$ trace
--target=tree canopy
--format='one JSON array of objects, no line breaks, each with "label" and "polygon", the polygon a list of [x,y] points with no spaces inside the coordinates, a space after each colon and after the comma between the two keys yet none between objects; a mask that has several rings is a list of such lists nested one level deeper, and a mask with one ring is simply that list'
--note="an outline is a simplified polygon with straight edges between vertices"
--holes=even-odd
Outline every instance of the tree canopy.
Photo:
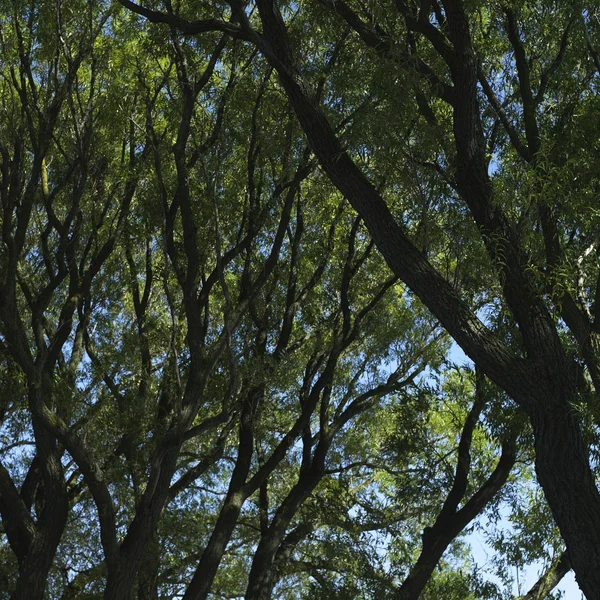
[{"label": "tree canopy", "polygon": [[[513,578],[525,565],[541,565],[540,580],[520,597],[528,600],[557,597],[556,585],[571,568],[587,599],[600,599],[600,497],[597,486],[600,439],[600,244],[598,112],[600,6],[573,3],[457,0],[315,0],[311,2],[175,0],[2,0],[0,12],[0,598],[21,600],[204,598],[289,599],[514,599]],[[474,561],[467,536],[475,530],[495,552],[487,572]],[[455,359],[460,346],[470,361]]]}]

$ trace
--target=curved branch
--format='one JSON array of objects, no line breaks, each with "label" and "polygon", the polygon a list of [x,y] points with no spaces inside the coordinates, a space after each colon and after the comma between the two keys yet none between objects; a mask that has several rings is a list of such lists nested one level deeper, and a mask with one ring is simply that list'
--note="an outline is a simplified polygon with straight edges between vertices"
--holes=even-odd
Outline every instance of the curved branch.
[{"label": "curved branch", "polygon": [[146,8],[130,0],[117,0],[120,4],[131,11],[144,17],[151,22],[167,24],[179,30],[186,35],[191,35],[209,32],[219,31],[237,36],[241,36],[240,26],[213,18],[190,21],[182,18],[172,13],[165,13]]}]

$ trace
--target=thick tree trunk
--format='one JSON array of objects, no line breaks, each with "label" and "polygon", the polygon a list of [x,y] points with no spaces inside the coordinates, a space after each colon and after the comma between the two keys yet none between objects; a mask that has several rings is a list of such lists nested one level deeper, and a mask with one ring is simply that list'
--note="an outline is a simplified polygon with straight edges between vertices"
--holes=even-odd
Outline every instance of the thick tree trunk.
[{"label": "thick tree trunk", "polygon": [[138,590],[138,600],[159,600],[158,585],[158,576],[161,559],[159,544],[155,537],[147,546],[144,560],[139,573]]},{"label": "thick tree trunk", "polygon": [[67,511],[62,509],[56,512],[56,521],[54,526],[37,534],[20,569],[15,591],[11,600],[43,600],[48,578],[49,571],[52,565],[56,550],[66,521]]},{"label": "thick tree trunk", "polygon": [[45,493],[44,498],[45,503],[36,533],[20,566],[15,592],[12,596],[13,600],[43,600],[50,569],[68,517],[68,499],[62,480],[57,480],[51,491]]},{"label": "thick tree trunk", "polygon": [[590,468],[587,450],[582,438],[576,407],[565,402],[561,405],[540,407],[530,415],[535,437],[536,461],[536,473],[567,547],[567,554],[574,569],[577,582],[588,600],[600,600],[600,497]]},{"label": "thick tree trunk", "polygon": [[147,546],[155,535],[156,525],[168,496],[170,481],[175,470],[180,444],[174,442],[170,444],[166,440],[163,451],[156,459],[156,466],[150,476],[148,487],[136,511],[136,515],[121,546],[116,566],[107,577],[107,583],[104,594],[105,600],[129,600],[132,588],[144,559]]},{"label": "thick tree trunk", "polygon": [[36,451],[40,461],[43,486],[41,514],[36,525],[36,532],[31,541],[24,558],[21,562],[13,600],[43,600],[49,572],[68,518],[69,502],[61,462],[61,455],[55,439],[47,430],[38,416],[42,411],[45,400],[51,397],[51,385],[42,386],[41,382],[43,378],[37,375],[29,383],[29,402],[32,412],[32,421],[36,444]]}]

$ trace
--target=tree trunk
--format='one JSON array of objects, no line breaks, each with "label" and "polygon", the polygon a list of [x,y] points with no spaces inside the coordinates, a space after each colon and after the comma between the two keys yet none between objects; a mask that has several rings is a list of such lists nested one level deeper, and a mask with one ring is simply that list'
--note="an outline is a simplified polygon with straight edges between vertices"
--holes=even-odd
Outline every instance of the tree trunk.
[{"label": "tree trunk", "polygon": [[21,562],[13,600],[43,600],[49,572],[68,517],[69,503],[61,461],[61,455],[55,439],[44,426],[39,416],[46,399],[51,397],[51,385],[46,381],[46,386],[41,385],[42,377],[34,377],[30,380],[28,398],[32,413],[32,421],[36,444],[36,451],[40,461],[43,486],[42,506],[36,530],[23,561]]},{"label": "tree trunk", "polygon": [[40,519],[38,530],[35,535],[20,566],[15,592],[12,596],[13,600],[43,600],[49,572],[68,517],[68,498],[62,481],[57,481],[51,492],[45,492],[44,497],[45,504]]},{"label": "tree trunk", "polygon": [[61,510],[54,527],[50,529],[37,534],[19,571],[15,592],[11,600],[43,600],[49,573],[66,519],[67,514],[66,510]]},{"label": "tree trunk", "polygon": [[156,462],[161,465],[156,468],[156,475],[150,475],[148,486],[136,511],[136,515],[130,525],[126,536],[121,546],[118,560],[113,572],[108,574],[106,588],[104,594],[105,600],[130,600],[131,590],[144,559],[147,546],[155,535],[156,526],[168,495],[170,482],[175,468],[179,452],[180,444],[176,443],[170,444],[165,440],[162,458],[157,456]]},{"label": "tree trunk", "polygon": [[254,556],[245,597],[246,600],[269,600],[274,584],[274,560],[284,540],[287,528],[299,509],[317,486],[323,474],[326,456],[331,440],[324,437],[318,445],[310,467],[300,475],[299,479],[274,515],[271,523],[262,536]]},{"label": "tree trunk", "polygon": [[247,497],[243,490],[250,470],[254,444],[253,425],[253,411],[257,403],[264,392],[264,386],[260,385],[251,389],[245,398],[240,421],[239,433],[238,454],[226,498],[209,541],[203,552],[197,568],[184,596],[184,600],[203,600],[207,597],[228,543],[235,527],[243,504]]},{"label": "tree trunk", "polygon": [[574,569],[577,582],[588,600],[600,600],[600,497],[590,468],[587,450],[583,441],[576,408],[564,401],[560,406],[541,406],[530,415],[535,438],[536,460],[536,473],[567,547],[567,554]]},{"label": "tree trunk", "polygon": [[139,573],[138,590],[138,600],[159,600],[158,585],[158,576],[160,565],[160,548],[156,536],[146,547],[145,557]]}]

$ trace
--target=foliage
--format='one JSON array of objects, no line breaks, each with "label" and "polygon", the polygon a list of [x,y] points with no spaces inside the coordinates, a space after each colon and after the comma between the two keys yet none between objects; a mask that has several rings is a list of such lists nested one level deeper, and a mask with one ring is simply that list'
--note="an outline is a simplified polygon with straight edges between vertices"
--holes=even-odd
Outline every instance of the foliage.
[{"label": "foliage", "polygon": [[[20,0],[0,3],[0,241],[0,598],[238,598],[426,598],[512,598],[512,570],[542,562],[549,582],[570,533],[553,477],[572,475],[544,445],[553,426],[574,455],[572,494],[592,499],[598,448],[598,272],[597,145],[598,27],[595,9],[545,2],[362,2],[255,3]],[[494,549],[496,574],[483,573],[469,552],[474,529]],[[476,74],[469,105],[461,103],[460,43]],[[463,107],[474,109],[475,134],[465,142]],[[456,364],[452,335],[474,362]],[[462,17],[469,31],[455,34]]]}]

